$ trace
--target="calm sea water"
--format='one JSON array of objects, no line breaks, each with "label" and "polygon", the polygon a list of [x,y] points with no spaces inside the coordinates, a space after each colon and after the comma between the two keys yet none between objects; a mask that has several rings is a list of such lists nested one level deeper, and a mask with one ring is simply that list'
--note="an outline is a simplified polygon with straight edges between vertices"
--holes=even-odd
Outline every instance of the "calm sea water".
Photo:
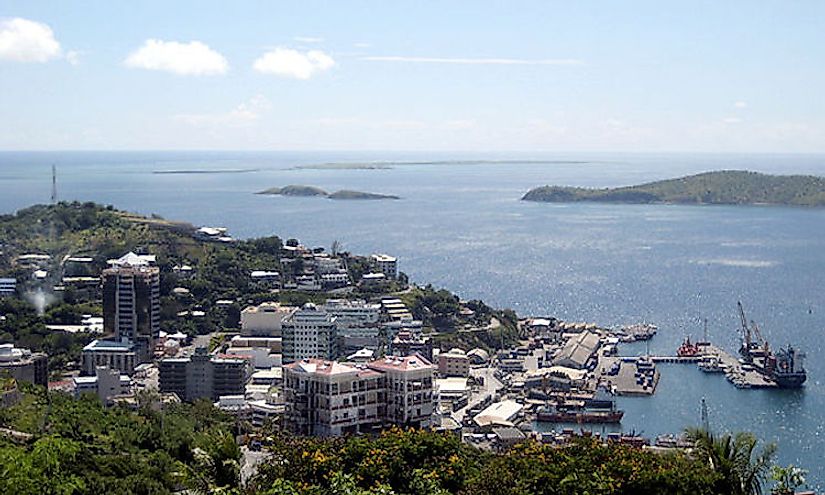
[{"label": "calm sea water", "polygon": [[[649,398],[623,398],[619,404],[627,411],[621,428],[652,436],[699,424],[699,401],[707,398],[711,426],[718,430],[748,430],[779,445],[779,462],[806,466],[813,489],[825,486],[825,364],[822,359],[825,330],[825,209],[756,207],[570,204],[541,204],[518,201],[529,188],[545,184],[615,186],[715,169],[748,169],[768,172],[825,174],[825,155],[567,154],[498,155],[399,153],[227,153],[185,152],[77,153],[0,153],[0,213],[50,200],[52,163],[58,167],[60,199],[97,201],[140,213],[154,213],[199,224],[225,226],[237,237],[277,234],[302,239],[306,244],[328,246],[336,239],[353,252],[387,252],[399,256],[401,267],[414,281],[444,286],[467,298],[481,298],[493,305],[514,308],[522,315],[554,315],[570,320],[615,325],[644,321],[656,323],[661,329],[649,346],[652,353],[672,353],[686,334],[701,335],[701,318],[709,319],[710,340],[733,351],[737,347],[738,299],[775,346],[793,342],[807,351],[809,378],[803,391],[736,390],[719,375],[705,375],[692,366],[664,365],[657,394]],[[291,184],[316,185],[328,190],[349,189],[400,195],[401,201],[339,202],[318,198],[288,198],[253,195],[256,190]],[[430,161],[454,159],[544,159],[555,163],[504,163],[397,165],[387,170],[306,170],[294,166],[328,162],[390,160]],[[202,170],[252,169],[254,173],[163,175],[152,171],[175,169]]]}]

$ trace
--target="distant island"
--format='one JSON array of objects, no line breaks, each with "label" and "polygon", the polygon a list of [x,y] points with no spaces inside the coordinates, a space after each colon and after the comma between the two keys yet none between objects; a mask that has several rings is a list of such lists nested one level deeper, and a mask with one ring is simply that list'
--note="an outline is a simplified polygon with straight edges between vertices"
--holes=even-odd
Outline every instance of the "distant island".
[{"label": "distant island", "polygon": [[460,165],[487,165],[510,164],[526,165],[545,164],[585,164],[590,162],[575,160],[532,160],[528,159],[496,160],[474,160],[466,159],[464,160],[441,160],[419,161],[383,161],[361,162],[335,162],[301,165],[294,166],[291,170],[383,170],[392,169],[399,166],[420,166],[437,165],[441,166]]},{"label": "distant island", "polygon": [[228,174],[245,173],[258,172],[260,169],[174,169],[172,170],[156,170],[151,173],[156,174],[167,174],[171,175],[182,174]]},{"label": "distant island", "polygon": [[320,196],[335,200],[396,200],[401,198],[397,196],[349,190],[341,190],[331,193],[315,186],[295,185],[270,188],[255,194],[268,195],[297,196],[308,197],[316,197]]},{"label": "distant island", "polygon": [[590,188],[555,186],[544,186],[531,189],[521,199],[527,201],[564,203],[586,201],[640,204],[657,203],[739,205],[825,206],[825,178],[813,176],[793,175],[771,175],[754,172],[729,170],[708,172],[695,175],[632,186],[612,188]]}]

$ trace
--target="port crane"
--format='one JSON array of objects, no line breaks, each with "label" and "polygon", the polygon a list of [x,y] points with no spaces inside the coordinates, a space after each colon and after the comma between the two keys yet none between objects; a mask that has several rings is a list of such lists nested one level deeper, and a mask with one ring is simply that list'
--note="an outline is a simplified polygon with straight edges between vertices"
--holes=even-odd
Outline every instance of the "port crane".
[{"label": "port crane", "polygon": [[762,335],[755,321],[751,320],[749,324],[741,301],[737,302],[742,328],[742,346],[740,349],[740,353],[746,361],[751,361],[755,355],[767,356],[769,353],[769,345],[766,339]]}]

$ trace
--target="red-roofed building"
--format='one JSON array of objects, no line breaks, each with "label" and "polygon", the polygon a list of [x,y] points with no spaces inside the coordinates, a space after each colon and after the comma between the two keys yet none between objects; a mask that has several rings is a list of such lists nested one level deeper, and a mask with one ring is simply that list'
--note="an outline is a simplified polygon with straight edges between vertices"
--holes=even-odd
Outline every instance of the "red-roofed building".
[{"label": "red-roofed building", "polygon": [[367,365],[353,365],[318,359],[306,359],[284,365],[284,394],[286,409],[284,417],[286,430],[305,435],[333,436],[345,434],[369,433],[390,425],[430,427],[433,410],[433,366],[420,355],[402,357],[390,357],[372,362]]}]

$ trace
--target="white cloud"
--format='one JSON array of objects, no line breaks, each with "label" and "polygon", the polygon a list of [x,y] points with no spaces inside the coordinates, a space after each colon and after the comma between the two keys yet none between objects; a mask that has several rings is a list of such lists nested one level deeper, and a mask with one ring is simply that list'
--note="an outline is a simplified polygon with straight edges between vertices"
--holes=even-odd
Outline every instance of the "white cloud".
[{"label": "white cloud", "polygon": [[55,38],[53,32],[49,26],[42,23],[21,18],[0,20],[0,60],[6,60],[18,62],[46,62],[60,56],[61,52],[60,44]]},{"label": "white cloud", "polygon": [[736,101],[733,106],[738,109],[742,109],[747,107],[748,106],[747,102],[743,101]]},{"label": "white cloud", "polygon": [[190,114],[182,114],[174,115],[172,119],[194,126],[229,126],[236,127],[248,125],[258,120],[262,114],[271,107],[269,100],[262,95],[256,95],[246,101],[240,104],[231,110],[226,112]]},{"label": "white cloud", "polygon": [[324,42],[324,38],[322,37],[299,36],[297,36],[293,38],[296,42],[303,43],[320,43]]},{"label": "white cloud", "polygon": [[179,75],[217,75],[226,73],[228,69],[228,63],[225,57],[202,42],[196,41],[185,43],[152,39],[147,39],[142,46],[133,52],[125,59],[124,64],[129,67],[170,72]]},{"label": "white cloud", "polygon": [[731,125],[735,124],[738,124],[742,122],[742,119],[737,117],[727,117],[722,119],[722,123]]},{"label": "white cloud", "polygon": [[304,52],[280,47],[265,53],[254,62],[253,66],[256,71],[266,74],[273,74],[278,76],[305,80],[310,78],[318,73],[323,72],[333,67],[335,63],[331,56],[320,50],[311,50]]},{"label": "white cloud", "polygon": [[429,63],[440,64],[477,65],[582,65],[583,61],[576,59],[531,59],[509,58],[453,58],[431,57],[399,56],[369,56],[360,58],[361,60],[383,62]]}]

